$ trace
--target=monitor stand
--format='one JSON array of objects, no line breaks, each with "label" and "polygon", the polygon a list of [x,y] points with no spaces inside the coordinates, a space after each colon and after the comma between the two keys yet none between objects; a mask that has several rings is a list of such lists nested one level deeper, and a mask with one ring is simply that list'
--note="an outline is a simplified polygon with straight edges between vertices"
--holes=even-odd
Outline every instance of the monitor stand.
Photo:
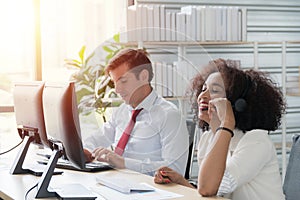
[{"label": "monitor stand", "polygon": [[53,150],[53,153],[50,158],[48,162],[45,170],[42,175],[41,179],[38,184],[37,187],[37,191],[36,198],[57,197],[55,196],[57,196],[56,192],[50,192],[48,191],[48,187],[58,160],[63,154],[61,150],[55,150],[57,149]]},{"label": "monitor stand", "polygon": [[[61,197],[59,198],[64,199],[89,199],[93,200],[97,198],[97,197],[93,195],[90,191],[83,186],[79,184],[69,184],[62,186],[64,191],[63,193],[52,191],[48,191],[48,187],[55,169],[57,162],[60,157],[64,155],[63,150],[55,149],[54,149],[52,154],[48,162],[45,170],[42,175],[41,179],[38,184],[37,187],[37,193],[35,197],[36,198]],[[78,194],[79,190],[81,192]]]},{"label": "monitor stand", "polygon": [[[38,134],[38,129],[36,128],[18,128],[18,131],[21,138],[24,139],[22,147],[19,152],[13,163],[12,168],[11,166],[10,173],[13,174],[28,174],[28,173],[32,174],[37,175],[37,172],[34,171],[29,169],[23,169],[23,164],[29,147],[31,143],[32,142],[39,139],[36,138],[39,137]],[[25,146],[24,144],[25,141]]]},{"label": "monitor stand", "polygon": [[[17,174],[31,174],[37,176],[41,176],[44,170],[45,169],[42,169],[39,171],[34,170],[30,169],[24,169],[23,166],[24,161],[30,145],[32,142],[41,143],[40,136],[39,138],[38,130],[37,128],[27,127],[21,127],[17,129],[20,136],[23,140],[21,149],[19,150],[18,154],[13,163],[10,170],[10,174],[16,175]],[[58,172],[54,172],[54,174],[62,174],[62,171],[56,171]]]}]

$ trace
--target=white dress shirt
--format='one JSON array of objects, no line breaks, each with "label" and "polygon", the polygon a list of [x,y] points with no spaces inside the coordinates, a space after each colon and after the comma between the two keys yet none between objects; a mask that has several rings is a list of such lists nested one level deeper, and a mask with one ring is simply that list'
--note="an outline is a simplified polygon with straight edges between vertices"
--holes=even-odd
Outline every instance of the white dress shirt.
[{"label": "white dress shirt", "polygon": [[[128,142],[124,150],[123,156],[125,160],[125,167],[132,170],[151,175],[161,166],[168,166],[183,175],[185,172],[188,155],[188,134],[185,120],[177,108],[173,103],[167,101],[160,96],[153,90],[135,109],[144,108],[137,117],[135,125],[132,131]],[[93,134],[84,141],[84,147],[91,151],[100,146],[108,148],[111,144],[115,148],[131,117],[132,107],[126,104],[123,104],[114,111],[110,120],[103,125],[101,132],[97,132]]]},{"label": "white dress shirt", "polygon": [[[281,200],[285,199],[283,194],[282,183],[280,175],[278,162],[275,148],[269,136],[267,131],[256,129],[257,130],[252,130],[244,134],[240,131],[234,129],[234,136],[231,140],[227,157],[225,173],[219,188],[218,195],[235,200],[244,199],[242,200],[264,199]],[[213,143],[214,135],[210,130],[202,134],[198,147],[198,163],[200,167],[203,160],[209,152],[210,147]]]}]

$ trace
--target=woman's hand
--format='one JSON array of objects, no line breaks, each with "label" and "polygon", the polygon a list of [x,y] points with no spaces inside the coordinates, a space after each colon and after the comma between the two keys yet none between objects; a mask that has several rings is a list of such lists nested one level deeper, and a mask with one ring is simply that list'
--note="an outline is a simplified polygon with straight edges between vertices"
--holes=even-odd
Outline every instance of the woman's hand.
[{"label": "woman's hand", "polygon": [[154,182],[160,184],[165,184],[174,183],[190,187],[194,188],[183,176],[170,168],[166,167],[160,167],[155,174],[154,178]]},{"label": "woman's hand", "polygon": [[235,128],[235,119],[231,103],[225,98],[218,98],[211,100],[209,103],[209,110],[208,110],[211,120],[216,120],[220,121],[220,126],[222,126],[228,128],[232,130]]},{"label": "woman's hand", "polygon": [[125,161],[123,157],[119,155],[112,151],[102,147],[98,147],[100,148],[95,149],[92,154],[95,159],[101,162],[106,162],[115,167],[121,169],[125,168]]}]

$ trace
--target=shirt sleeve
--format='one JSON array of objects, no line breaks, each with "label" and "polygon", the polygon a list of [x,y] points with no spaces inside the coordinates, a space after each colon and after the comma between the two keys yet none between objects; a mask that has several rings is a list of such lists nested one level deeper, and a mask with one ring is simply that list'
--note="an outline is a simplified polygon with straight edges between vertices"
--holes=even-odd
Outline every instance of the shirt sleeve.
[{"label": "shirt sleeve", "polygon": [[107,148],[108,147],[114,142],[115,134],[115,126],[116,126],[113,120],[114,113],[109,121],[104,123],[104,124],[101,129],[98,130],[94,132],[88,137],[85,139],[82,146],[90,151],[94,151],[93,150],[99,147],[103,147]]},{"label": "shirt sleeve", "polygon": [[201,166],[202,162],[206,155],[207,148],[211,139],[213,134],[209,131],[206,131],[200,134],[200,136],[199,141],[197,147],[197,156],[198,166]]},{"label": "shirt sleeve", "polygon": [[257,131],[246,133],[239,143],[231,158],[230,158],[226,168],[228,172],[233,178],[237,183],[237,187],[238,187],[248,182],[256,176],[270,159],[274,150],[274,147],[271,141],[266,137],[268,137],[265,133]]},{"label": "shirt sleeve", "polygon": [[233,176],[226,170],[225,171],[225,172],[219,187],[217,194],[217,196],[224,196],[226,194],[233,192],[237,187],[237,183]]},{"label": "shirt sleeve", "polygon": [[178,111],[174,109],[167,112],[165,117],[161,116],[160,120],[164,120],[164,122],[160,128],[159,132],[160,136],[161,150],[161,159],[163,160],[157,161],[153,161],[148,158],[144,160],[139,160],[131,158],[125,158],[125,167],[146,174],[153,176],[155,171],[162,166],[168,166],[179,173],[183,175],[185,173],[187,160],[188,156],[188,134],[185,120]]}]

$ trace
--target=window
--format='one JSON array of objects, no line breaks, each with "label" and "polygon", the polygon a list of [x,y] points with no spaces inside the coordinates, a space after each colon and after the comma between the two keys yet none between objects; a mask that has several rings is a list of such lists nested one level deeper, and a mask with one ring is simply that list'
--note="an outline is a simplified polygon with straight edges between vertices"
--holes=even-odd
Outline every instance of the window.
[{"label": "window", "polygon": [[0,8],[0,22],[1,26],[0,37],[0,103],[0,133],[15,132],[15,121],[13,111],[12,86],[14,81],[45,80],[57,81],[68,80],[74,70],[67,69],[64,65],[64,59],[69,58],[73,58],[78,59],[78,53],[82,46],[85,45],[87,56],[98,46],[104,41],[110,38],[121,30],[120,28],[126,18],[126,1],[122,0],[59,0],[44,1],[38,0],[2,0]]},{"label": "window", "polygon": [[[1,2],[0,13],[1,26],[0,39],[1,44],[0,51],[1,56],[0,67],[0,105],[12,105],[11,88],[13,82],[21,80],[35,80],[37,79],[58,81],[68,79],[71,72],[64,67],[64,58],[77,58],[79,49],[85,44],[88,53],[90,53],[101,43],[119,31],[122,24],[125,18],[126,5],[126,1],[118,0],[109,1],[101,0],[53,0],[49,1],[31,0],[9,0]],[[40,44],[40,49],[35,46]],[[36,25],[39,20],[40,26]],[[41,55],[41,59],[36,57]]]}]

